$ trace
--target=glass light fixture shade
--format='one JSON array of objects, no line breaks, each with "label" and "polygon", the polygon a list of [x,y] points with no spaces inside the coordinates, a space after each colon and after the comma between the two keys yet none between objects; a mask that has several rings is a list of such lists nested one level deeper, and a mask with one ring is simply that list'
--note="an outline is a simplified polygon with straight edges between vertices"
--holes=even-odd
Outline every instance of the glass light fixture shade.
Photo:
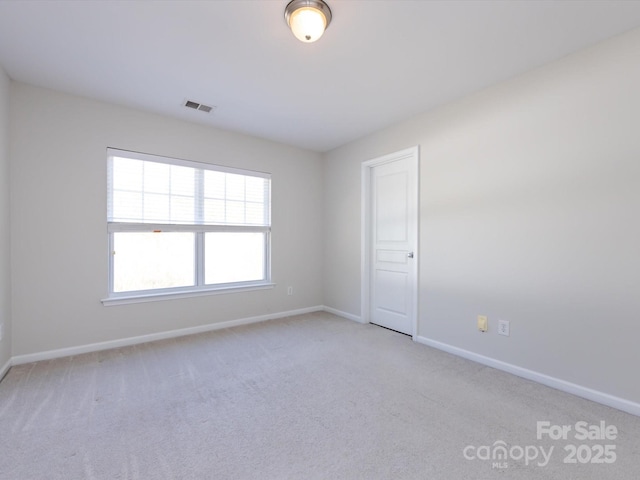
[{"label": "glass light fixture shade", "polygon": [[301,41],[310,43],[320,39],[326,28],[326,18],[319,10],[309,7],[304,7],[293,12],[290,18],[290,26],[294,35]]},{"label": "glass light fixture shade", "polygon": [[331,21],[331,12],[327,4],[320,0],[294,0],[287,5],[285,12],[285,18],[293,33],[300,41],[307,43],[315,42],[321,37]]}]

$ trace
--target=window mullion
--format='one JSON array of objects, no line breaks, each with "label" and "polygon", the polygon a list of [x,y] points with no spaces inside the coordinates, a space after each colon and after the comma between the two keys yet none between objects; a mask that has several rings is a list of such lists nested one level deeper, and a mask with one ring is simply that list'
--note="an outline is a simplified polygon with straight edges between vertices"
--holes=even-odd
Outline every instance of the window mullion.
[{"label": "window mullion", "polygon": [[[204,225],[204,169],[197,169],[195,172],[195,179],[194,218],[197,225]],[[200,286],[204,285],[204,232],[201,230],[195,233],[195,252],[194,259],[195,263],[196,285]]]},{"label": "window mullion", "polygon": [[195,233],[195,253],[194,260],[195,264],[196,286],[204,286],[204,232],[200,231]]},{"label": "window mullion", "polygon": [[109,254],[108,262],[108,266],[109,270],[108,275],[108,289],[110,296],[114,291],[114,260],[115,262],[114,253],[114,236],[113,232],[108,232],[108,256]]}]

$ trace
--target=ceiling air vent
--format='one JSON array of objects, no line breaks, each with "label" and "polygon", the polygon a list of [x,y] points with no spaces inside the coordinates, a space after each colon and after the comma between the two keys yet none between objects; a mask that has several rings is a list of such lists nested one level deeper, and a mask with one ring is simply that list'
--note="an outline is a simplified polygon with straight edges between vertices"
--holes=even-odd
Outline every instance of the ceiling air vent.
[{"label": "ceiling air vent", "polygon": [[189,100],[186,100],[184,106],[193,109],[205,112],[205,113],[209,113],[215,109],[217,107],[214,107],[203,104]]}]

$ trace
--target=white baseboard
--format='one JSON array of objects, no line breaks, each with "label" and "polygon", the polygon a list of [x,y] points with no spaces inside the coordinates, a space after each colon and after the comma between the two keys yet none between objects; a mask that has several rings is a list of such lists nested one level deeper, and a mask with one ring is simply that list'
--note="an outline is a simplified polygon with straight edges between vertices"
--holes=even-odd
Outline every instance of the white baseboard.
[{"label": "white baseboard", "polygon": [[322,310],[347,319],[352,320],[362,324],[367,323],[359,316],[358,316],[345,312],[335,309],[331,307],[324,306]]},{"label": "white baseboard", "polygon": [[14,356],[10,361],[9,366],[35,362],[99,351],[144,343],[222,329],[280,318],[314,312],[323,311],[323,306],[315,306],[306,308],[257,316],[210,324],[127,338],[47,351],[30,354]]},{"label": "white baseboard", "polygon": [[2,380],[12,365],[12,359],[10,358],[0,369],[0,381],[2,381]]},{"label": "white baseboard", "polygon": [[568,393],[605,405],[640,417],[640,404],[608,394],[537,372],[520,367],[440,342],[420,336],[416,336],[414,341],[493,368],[551,387],[564,392]]}]

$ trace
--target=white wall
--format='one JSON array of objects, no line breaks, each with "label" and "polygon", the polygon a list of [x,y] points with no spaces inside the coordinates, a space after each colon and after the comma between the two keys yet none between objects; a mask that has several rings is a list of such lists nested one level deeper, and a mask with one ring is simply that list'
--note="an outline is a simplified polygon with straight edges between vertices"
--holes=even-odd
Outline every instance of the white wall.
[{"label": "white wall", "polygon": [[9,127],[9,99],[10,81],[0,65],[0,322],[4,330],[3,337],[0,341],[0,377],[2,373],[2,368],[9,360],[12,354],[11,343],[11,287],[10,264],[10,231],[8,227],[10,222],[9,161],[9,137],[8,133]]},{"label": "white wall", "polygon": [[[640,386],[634,371],[640,363],[640,291],[640,29],[629,33],[462,100],[327,153],[325,164],[325,305],[355,315],[360,315],[360,163],[378,156],[419,144],[421,149],[419,331],[420,336],[625,399],[640,403]],[[491,331],[483,335],[475,330],[476,315],[488,314]],[[511,320],[511,336],[507,338],[496,335],[497,318]]]},{"label": "white wall", "polygon": [[[13,355],[17,356],[107,341],[322,305],[321,223],[322,213],[322,164],[321,155],[267,141],[13,82],[11,90],[11,219],[13,283]],[[106,147],[112,147],[268,172],[272,173],[272,275],[276,289],[106,307],[100,301],[107,293],[106,172]],[[286,296],[287,285],[294,286],[294,295]]]}]

